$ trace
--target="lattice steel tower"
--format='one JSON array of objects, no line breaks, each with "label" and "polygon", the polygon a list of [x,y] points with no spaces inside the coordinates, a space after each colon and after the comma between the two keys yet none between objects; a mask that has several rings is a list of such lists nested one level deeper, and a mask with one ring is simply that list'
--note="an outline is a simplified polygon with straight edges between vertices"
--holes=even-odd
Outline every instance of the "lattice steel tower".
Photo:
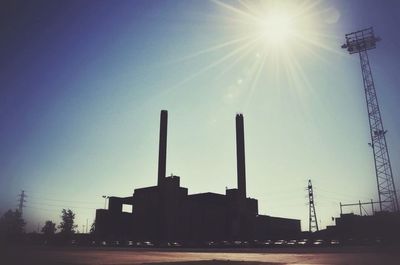
[{"label": "lattice steel tower", "polygon": [[377,97],[367,51],[376,48],[376,42],[381,39],[375,36],[372,27],[362,30],[350,33],[345,35],[346,43],[341,47],[345,49],[351,54],[358,53],[360,59],[364,88],[370,127],[371,145],[373,152],[379,199],[380,210],[389,211],[399,211],[399,207],[395,187],[392,171],[386,139],[385,135],[387,131],[384,129]]},{"label": "lattice steel tower", "polygon": [[309,232],[319,231],[318,225],[315,208],[314,200],[313,189],[312,184],[310,179],[308,182],[308,187],[307,187],[309,198]]},{"label": "lattice steel tower", "polygon": [[23,191],[22,189],[21,194],[18,195],[19,199],[18,210],[22,217],[23,211],[23,207],[25,207],[24,202],[26,202],[25,198],[28,196],[26,195],[24,189]]}]

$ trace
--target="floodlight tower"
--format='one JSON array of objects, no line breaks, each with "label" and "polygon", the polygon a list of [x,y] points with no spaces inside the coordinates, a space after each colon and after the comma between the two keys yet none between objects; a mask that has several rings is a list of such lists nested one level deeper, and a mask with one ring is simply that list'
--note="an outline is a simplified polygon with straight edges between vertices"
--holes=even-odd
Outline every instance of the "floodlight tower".
[{"label": "floodlight tower", "polygon": [[373,152],[379,199],[380,210],[389,211],[399,211],[399,208],[388,150],[385,135],[387,131],[384,129],[377,97],[367,51],[376,48],[376,42],[381,39],[375,36],[372,27],[351,33],[345,35],[346,43],[341,46],[351,54],[358,53],[360,59],[363,81],[369,121],[371,141],[370,145],[372,148]]}]

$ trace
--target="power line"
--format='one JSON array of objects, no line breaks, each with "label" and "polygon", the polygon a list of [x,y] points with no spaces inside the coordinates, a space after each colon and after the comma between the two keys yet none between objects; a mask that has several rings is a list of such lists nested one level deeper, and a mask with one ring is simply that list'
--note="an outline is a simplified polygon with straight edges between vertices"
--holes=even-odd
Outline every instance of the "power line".
[{"label": "power line", "polygon": [[358,197],[354,195],[348,193],[333,191],[323,188],[319,187],[317,187],[313,189],[317,191],[322,191],[324,193],[328,193],[339,196],[344,197],[346,197],[354,199],[358,199]]},{"label": "power line", "polygon": [[29,196],[32,198],[38,200],[52,201],[59,202],[76,203],[93,204],[99,204],[99,202],[85,201],[68,200],[51,199],[49,198],[34,196]]},{"label": "power line", "polygon": [[86,207],[70,205],[51,204],[43,203],[30,202],[30,204],[45,206],[52,207],[59,207],[66,208],[70,208],[87,209],[94,210],[97,208],[91,207]]},{"label": "power line", "polygon": [[52,212],[56,211],[54,209],[50,209],[38,207],[32,206],[26,206],[26,208],[30,209],[39,210],[51,212]]}]

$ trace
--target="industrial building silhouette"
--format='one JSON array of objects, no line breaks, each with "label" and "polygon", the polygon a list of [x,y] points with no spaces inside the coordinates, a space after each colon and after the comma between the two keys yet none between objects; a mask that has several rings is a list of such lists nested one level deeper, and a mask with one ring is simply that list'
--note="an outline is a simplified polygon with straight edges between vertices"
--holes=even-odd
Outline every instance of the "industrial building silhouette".
[{"label": "industrial building silhouette", "polygon": [[[246,196],[246,188],[245,152],[244,133],[244,123],[242,114],[236,114],[237,177],[238,189],[227,189],[225,194],[210,193],[188,194],[188,189],[180,186],[180,177],[172,175],[166,178],[166,159],[168,114],[167,110],[162,110],[160,117],[160,127],[158,173],[157,186],[135,189],[133,195],[129,197],[109,197],[108,209],[96,209],[96,223],[95,236],[102,239],[127,240],[145,240],[157,242],[185,241],[198,242],[213,240],[236,240],[271,239],[283,236],[287,237],[296,236],[301,232],[299,220],[267,216],[258,214],[258,200]],[[132,205],[132,213],[122,211],[123,205]]]}]

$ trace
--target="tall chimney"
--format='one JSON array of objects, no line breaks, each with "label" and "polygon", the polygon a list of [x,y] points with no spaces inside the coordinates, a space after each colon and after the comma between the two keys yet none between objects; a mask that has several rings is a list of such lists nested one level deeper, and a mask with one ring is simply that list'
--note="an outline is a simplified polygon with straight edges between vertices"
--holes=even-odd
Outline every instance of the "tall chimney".
[{"label": "tall chimney", "polygon": [[246,198],[246,182],[245,161],[245,155],[244,134],[244,127],[243,114],[237,114],[236,117],[236,135],[237,157],[237,168],[238,188],[238,192],[240,197],[242,198]]},{"label": "tall chimney", "polygon": [[167,110],[162,110],[160,116],[160,127],[159,146],[159,150],[158,171],[158,187],[162,184],[164,179],[166,175],[166,161],[167,141],[167,130],[168,118],[168,114]]}]

